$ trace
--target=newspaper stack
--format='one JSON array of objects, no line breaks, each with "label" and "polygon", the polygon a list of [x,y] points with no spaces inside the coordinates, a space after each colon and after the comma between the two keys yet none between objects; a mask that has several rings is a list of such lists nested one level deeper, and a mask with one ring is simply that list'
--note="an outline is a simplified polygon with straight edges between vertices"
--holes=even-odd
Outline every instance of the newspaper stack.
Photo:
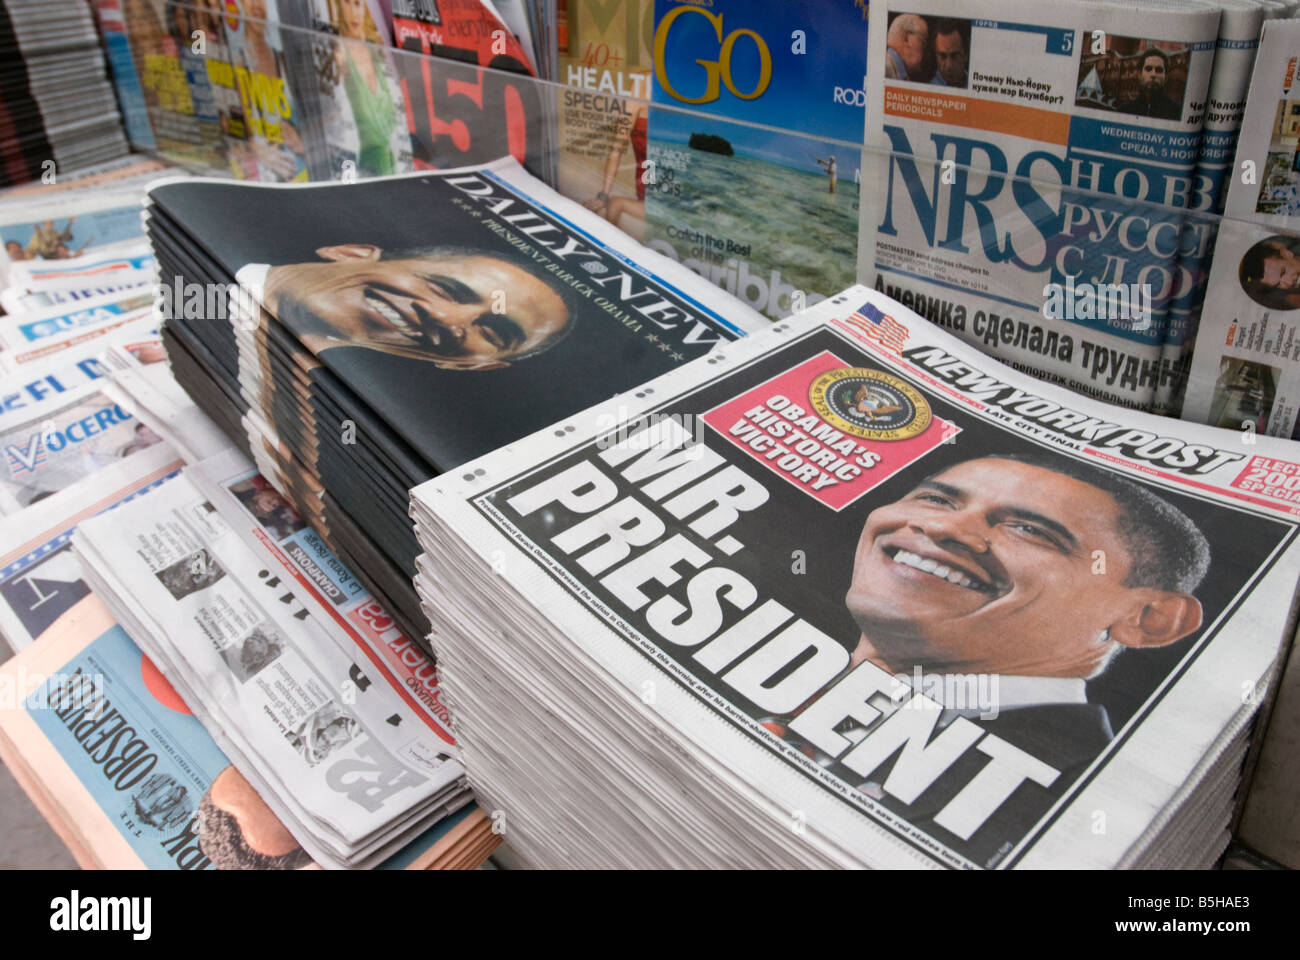
[{"label": "newspaper stack", "polygon": [[0,142],[0,186],[30,181],[123,156],[129,152],[90,7],[82,0],[4,0],[0,5],[0,111],[6,118]]},{"label": "newspaper stack", "polygon": [[1236,105],[1264,14],[1262,5],[1236,0],[1137,0],[1136,4],[1067,0],[1047,5],[1030,0],[881,0],[871,3],[865,139],[883,169],[862,195],[857,277],[1017,369],[1111,403],[1158,412],[1173,410],[1186,363],[1184,343],[1194,326],[1204,289],[1204,260],[1212,246],[1214,221],[1196,212],[1213,210],[1230,155]]},{"label": "newspaper stack", "polygon": [[149,190],[145,225],[158,259],[165,345],[176,378],[203,411],[231,437],[410,636],[424,638],[428,631],[411,583],[418,549],[408,515],[409,489],[441,472],[702,355],[763,321],[690,272],[639,246],[598,217],[554,193],[507,159],[486,166],[327,185],[258,185],[199,180],[167,181]]},{"label": "newspaper stack", "polygon": [[1252,718],[1280,659],[1300,572],[1295,495],[1285,480],[1300,473],[1300,447],[1108,407],[1005,368],[880,294],[857,286],[793,319],[477,460],[413,491],[413,512],[423,550],[417,587],[432,624],[445,693],[471,781],[484,806],[503,812],[511,849],[532,866],[1208,867],[1222,853]]},{"label": "newspaper stack", "polygon": [[1300,312],[1300,87],[1295,68],[1295,49],[1300,40],[1300,21],[1272,19],[1264,24],[1237,147],[1235,168],[1241,175],[1228,179],[1224,219],[1220,227],[1205,296],[1205,307],[1194,349],[1183,416],[1188,420],[1279,437],[1300,438],[1300,351],[1295,338]]},{"label": "newspaper stack", "polygon": [[[162,869],[166,870],[299,869],[314,866],[298,843],[237,770],[150,661],[144,657],[98,599],[88,595],[63,615],[40,644],[7,662],[0,671],[19,708],[0,711],[0,757],[84,869]],[[438,823],[381,865],[381,869],[458,869],[478,867],[498,841],[485,813],[470,805]],[[111,758],[88,750],[77,732],[83,720],[98,709],[134,731],[114,756],[135,756],[134,763],[120,762],[114,777],[103,774]]]},{"label": "newspaper stack", "polygon": [[182,475],[118,508],[81,523],[74,543],[87,581],[129,635],[157,667],[274,814],[316,863],[331,868],[372,868],[471,800],[447,729],[438,714],[417,701],[375,651],[362,644],[338,645],[296,597],[286,576],[263,565],[194,485]]}]

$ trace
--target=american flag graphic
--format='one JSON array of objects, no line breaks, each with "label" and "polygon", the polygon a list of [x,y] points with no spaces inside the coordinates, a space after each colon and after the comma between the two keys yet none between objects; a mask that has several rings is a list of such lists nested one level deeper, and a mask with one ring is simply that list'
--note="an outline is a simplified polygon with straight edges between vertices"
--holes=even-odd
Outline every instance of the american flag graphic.
[{"label": "american flag graphic", "polygon": [[870,339],[877,342],[886,349],[900,355],[908,337],[907,328],[890,316],[868,303],[848,318],[847,322]]},{"label": "american flag graphic", "polygon": [[47,449],[40,439],[40,434],[35,434],[26,451],[12,445],[6,445],[5,452],[11,478],[15,479],[28,473],[33,472],[46,465],[47,457]]}]

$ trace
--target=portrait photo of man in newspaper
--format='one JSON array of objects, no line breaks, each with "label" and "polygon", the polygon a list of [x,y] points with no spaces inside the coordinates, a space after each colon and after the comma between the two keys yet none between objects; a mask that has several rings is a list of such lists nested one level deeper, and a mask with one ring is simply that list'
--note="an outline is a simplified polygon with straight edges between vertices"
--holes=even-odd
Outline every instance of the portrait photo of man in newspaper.
[{"label": "portrait photo of man in newspaper", "polygon": [[980,711],[1024,738],[1034,754],[1062,769],[1090,760],[1113,736],[1104,706],[1087,703],[1085,681],[1101,675],[1119,650],[1163,646],[1181,639],[1200,627],[1204,611],[1194,592],[1210,567],[1210,547],[1203,534],[1187,516],[1154,493],[1123,478],[1063,458],[1010,454],[961,462],[923,480],[899,501],[873,509],[862,529],[846,604],[862,633],[853,653],[853,664],[869,659],[893,674],[983,674],[998,677],[998,693]]},{"label": "portrait photo of man in newspaper", "polygon": [[394,356],[427,361],[445,370],[493,371],[544,352],[569,333],[575,319],[567,288],[544,273],[535,272],[525,260],[501,252],[449,246],[396,250],[360,243],[331,245],[316,250],[319,261],[266,267],[254,264],[239,271],[238,280],[259,293],[266,308],[288,326],[313,353],[339,346],[362,347]]},{"label": "portrait photo of man in newspaper", "polygon": [[1264,307],[1276,310],[1292,310],[1300,308],[1300,238],[1286,235],[1276,235],[1254,244],[1241,259],[1239,267],[1239,279],[1243,290],[1250,299]]},{"label": "portrait photo of man in newspaper", "polygon": [[[1211,547],[1194,520],[1149,488],[1059,455],[1007,453],[959,461],[921,480],[899,499],[872,509],[860,531],[845,605],[860,631],[847,672],[868,660],[895,678],[899,703],[913,691],[940,707],[935,734],[962,717],[1053,769],[1051,788],[1025,783],[968,840],[968,856],[985,863],[1042,816],[1113,740],[1116,731],[1105,705],[1089,700],[1088,685],[1103,676],[1121,650],[1141,652],[1173,645],[1201,628],[1205,611],[1195,593],[1210,569]],[[803,740],[797,715],[764,719],[764,725],[870,797],[897,809],[913,824],[948,839],[932,820],[971,778],[973,766],[959,761],[911,804],[900,804],[883,789],[886,769],[863,778]],[[853,741],[867,734],[850,721],[836,731]]]}]

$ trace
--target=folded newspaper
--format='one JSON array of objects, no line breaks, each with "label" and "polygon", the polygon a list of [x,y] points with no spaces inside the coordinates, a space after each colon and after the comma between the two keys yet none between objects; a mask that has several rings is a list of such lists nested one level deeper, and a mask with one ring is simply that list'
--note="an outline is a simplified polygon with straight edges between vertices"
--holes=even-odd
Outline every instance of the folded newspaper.
[{"label": "folded newspaper", "polygon": [[1228,182],[1225,215],[1219,230],[1182,414],[1187,420],[1282,437],[1300,438],[1300,340],[1297,335],[1300,300],[1300,171],[1297,167],[1300,139],[1300,86],[1297,82],[1297,45],[1300,41],[1300,21],[1272,19],[1264,24],[1237,148],[1235,174]]},{"label": "folded newspaper", "polygon": [[858,286],[794,318],[424,484],[412,496],[422,549],[418,581],[461,751],[479,797],[506,817],[512,850],[528,865],[1085,867],[1210,866],[1223,850],[1250,724],[1289,636],[1300,563],[1298,461],[1292,443],[1226,432],[1106,406],[1013,372],[873,290]]},{"label": "folded newspaper", "polygon": [[[419,643],[428,632],[411,584],[418,549],[407,514],[410,489],[424,480],[614,394],[619,394],[764,324],[760,317],[675,263],[636,244],[596,215],[563,198],[506,159],[488,165],[339,184],[276,187],[189,179],[160,183],[149,190],[145,227],[158,257],[165,322],[163,337],[176,379],[316,531],[324,543]],[[249,223],[275,223],[276,229],[249,229]]]},{"label": "folded newspaper", "polygon": [[422,706],[377,653],[359,642],[338,644],[297,598],[282,572],[264,566],[194,485],[180,476],[132,502],[80,524],[74,543],[89,585],[190,706],[226,754],[313,860],[325,867],[372,867],[470,800],[449,731],[435,712]]},{"label": "folded newspaper", "polygon": [[1183,330],[1198,293],[1183,262],[1199,260],[1208,248],[1208,221],[1186,219],[1187,207],[1199,208],[1198,161],[1220,19],[1218,6],[1198,0],[1140,0],[1131,4],[1069,0],[1046,5],[1029,0],[997,0],[976,12],[960,0],[879,0],[870,4],[866,142],[887,169],[874,185],[863,185],[857,276],[1019,370],[1109,402],[1147,410],[1178,373],[1164,354],[1171,323]]},{"label": "folded newspaper", "polygon": [[[12,708],[0,712],[0,756],[83,868],[184,870],[297,869],[312,866],[306,853],[212,739],[151,661],[140,652],[96,596],[86,596],[60,616],[40,645],[0,667],[0,688]],[[484,813],[471,806],[443,820],[380,866],[386,869],[446,869],[478,866],[497,840]]]}]

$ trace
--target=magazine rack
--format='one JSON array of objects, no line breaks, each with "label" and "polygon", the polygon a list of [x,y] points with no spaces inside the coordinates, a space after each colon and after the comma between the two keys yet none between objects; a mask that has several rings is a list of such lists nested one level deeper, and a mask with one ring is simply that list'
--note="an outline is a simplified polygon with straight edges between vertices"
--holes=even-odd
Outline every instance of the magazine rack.
[{"label": "magazine rack", "polygon": [[[509,152],[534,174],[658,251],[675,258],[775,320],[859,281],[880,288],[904,304],[1014,363],[1016,345],[1042,343],[1045,365],[1024,370],[1056,380],[1048,351],[1074,333],[1071,351],[1096,347],[1091,374],[1107,399],[1104,381],[1125,377],[1159,378],[1165,400],[1156,409],[1175,413],[1191,350],[1182,348],[1197,325],[1222,217],[1181,208],[1103,194],[944,160],[864,148],[861,144],[736,121],[598,90],[591,90],[243,17],[239,30],[259,25],[277,50],[293,113],[304,130],[338,108],[329,66],[341,44],[367,46],[377,62],[386,58],[401,89],[412,157],[397,168],[432,169],[483,163]],[[250,121],[241,137],[224,121],[218,142],[158,142],[153,151],[199,174],[244,177],[252,170],[283,172],[285,147],[257,134],[257,107],[246,104]],[[1140,288],[1148,291],[1145,326],[1131,315],[1103,320],[1071,315],[1060,337],[1040,324],[1084,288]],[[352,179],[368,175],[357,157],[317,136],[297,136],[299,152],[287,165],[302,180]],[[1014,290],[1002,276],[972,272],[938,253],[960,255],[973,245],[1018,265]],[[896,245],[899,215],[922,221],[933,255],[918,257]],[[1007,308],[966,314],[962,299],[974,292]],[[1212,410],[1209,421],[1237,428],[1249,410]],[[558,122],[567,108],[595,119],[589,132]],[[149,129],[149,118],[124,102],[128,130]],[[630,132],[644,113],[650,135],[636,143]],[[209,77],[230,73],[230,64],[208,61]],[[909,290],[909,276],[925,283],[927,292]],[[635,192],[627,187],[629,166],[640,181]],[[173,7],[206,16],[204,8],[176,3]],[[910,210],[895,210],[900,195],[908,198]]]}]

